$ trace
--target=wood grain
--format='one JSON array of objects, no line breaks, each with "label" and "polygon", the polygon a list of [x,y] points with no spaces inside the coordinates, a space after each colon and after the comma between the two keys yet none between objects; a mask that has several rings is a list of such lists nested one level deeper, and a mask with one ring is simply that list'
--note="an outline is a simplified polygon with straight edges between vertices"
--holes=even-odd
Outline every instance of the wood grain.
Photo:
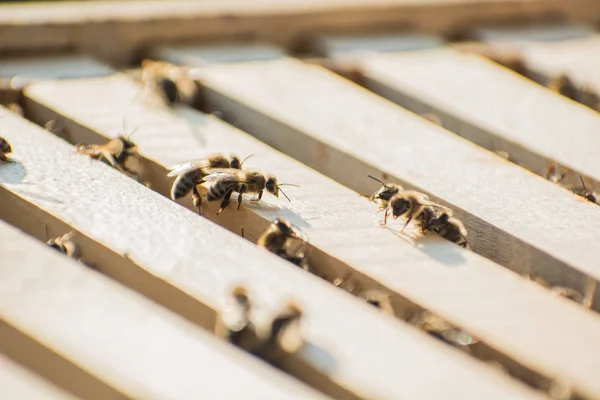
[{"label": "wood grain", "polygon": [[189,1],[168,2],[142,1],[119,3],[109,1],[51,4],[11,5],[3,6],[0,15],[0,28],[3,34],[0,40],[0,50],[4,53],[33,53],[41,51],[72,51],[93,54],[104,60],[120,64],[128,63],[144,45],[162,43],[177,43],[183,40],[194,41],[241,39],[262,39],[287,46],[302,35],[317,32],[330,32],[359,30],[363,32],[403,28],[432,33],[439,33],[506,21],[566,18],[582,22],[595,22],[600,6],[595,0],[444,0],[423,2],[419,0],[339,0],[323,2],[318,0],[282,1],[263,0],[250,2],[230,1]]},{"label": "wood grain", "polygon": [[[86,136],[90,140],[99,141],[115,135],[123,115],[131,116],[133,126],[139,126],[136,140],[142,154],[153,164],[163,168],[149,179],[157,190],[167,194],[170,182],[164,178],[164,166],[194,157],[201,157],[217,151],[241,155],[256,154],[248,162],[248,167],[277,172],[280,181],[299,184],[300,188],[290,188],[288,193],[292,202],[265,196],[264,203],[255,205],[245,203],[239,212],[232,208],[217,217],[214,206],[204,209],[205,216],[235,232],[242,228],[256,238],[275,216],[283,216],[301,228],[308,236],[314,250],[311,257],[318,272],[330,279],[350,271],[368,287],[382,286],[399,295],[394,300],[399,314],[411,304],[430,309],[480,337],[494,349],[532,371],[553,375],[550,370],[565,362],[562,356],[552,355],[552,348],[574,347],[574,341],[567,338],[565,322],[574,328],[572,334],[581,337],[581,331],[597,331],[600,327],[598,317],[573,304],[553,297],[539,287],[471,252],[467,252],[450,243],[430,237],[413,242],[414,236],[404,238],[393,231],[380,228],[376,207],[365,199],[218,120],[184,108],[176,109],[174,114],[160,113],[132,102],[132,95],[138,89],[122,77],[106,79],[37,84],[26,89],[27,104],[33,118],[42,121],[55,111],[71,121],[74,142]],[[323,160],[336,167],[345,162],[322,145],[315,145],[304,135],[289,128],[276,127],[264,120],[259,125],[271,134],[267,140],[274,142],[275,138],[291,148],[322,155]],[[558,341],[552,346],[541,345],[534,337],[560,329],[561,334],[549,339]],[[581,351],[577,364],[599,343],[590,342],[579,350],[572,348],[568,353]],[[103,99],[102,106],[93,108],[85,105],[86,95],[96,99]],[[224,107],[225,116],[245,117],[230,107]],[[354,173],[355,179],[366,180],[361,171],[345,170]],[[216,77],[206,73],[207,83],[213,87]],[[539,318],[552,310],[553,319]],[[506,298],[506,293],[520,293],[513,296],[514,302]],[[105,111],[101,116],[90,111],[98,109]],[[292,63],[276,64],[282,67],[294,67]],[[305,105],[294,110],[301,117],[306,114],[299,113]],[[574,317],[584,325],[574,324]],[[270,91],[273,87],[266,84],[265,89]],[[90,131],[98,132],[93,138]],[[244,69],[237,65],[234,70]]]},{"label": "wood grain", "polygon": [[[162,307],[105,277],[73,261],[0,221],[0,248],[3,258],[0,270],[2,285],[0,292],[0,353],[6,354],[60,386],[85,399],[179,399],[200,396],[208,398],[242,396],[246,397],[278,399],[323,398],[318,394],[259,362],[248,355],[218,340]],[[27,385],[28,395],[5,397],[13,399],[32,399],[43,394],[43,384]],[[9,394],[5,390],[18,390],[18,383],[12,386],[3,361],[0,382],[3,396]],[[18,152],[24,164],[15,164],[12,171],[7,172],[5,166],[0,169],[3,185],[7,185],[6,178],[13,176],[15,166],[31,166],[22,152]],[[11,128],[20,126],[12,117],[8,117]],[[24,136],[36,130],[25,127],[20,133]],[[14,143],[20,146],[26,139]],[[51,398],[49,393],[42,398]]]},{"label": "wood grain", "polygon": [[9,358],[5,354],[0,354],[0,393],[12,399],[43,400],[76,400],[77,397],[59,388],[48,381]]},{"label": "wood grain", "polygon": [[[170,305],[182,314],[196,316],[200,324],[212,329],[211,315],[219,308],[224,296],[234,285],[244,284],[266,313],[275,311],[287,300],[296,300],[307,313],[303,328],[307,344],[300,354],[285,366],[288,371],[338,398],[432,398],[447,394],[476,399],[512,396],[536,396],[509,378],[397,321],[385,316],[354,298],[336,290],[323,281],[292,266],[140,185],[104,165],[73,154],[73,147],[47,133],[9,118],[3,119],[18,126],[8,138],[15,149],[15,156],[27,172],[26,179],[15,183],[16,166],[1,171],[4,179],[3,204],[9,204],[12,210],[1,217],[31,215],[39,221],[29,230],[38,236],[43,236],[43,225],[68,225],[77,231],[84,258],[90,260],[103,272],[141,291],[161,303],[167,303],[171,285],[182,293],[187,302]],[[121,115],[115,116],[113,106],[122,107],[129,98],[99,98],[89,93],[83,98],[101,101],[92,107],[82,101],[72,112],[86,111],[96,115],[89,120],[97,123],[120,123]],[[143,116],[151,124],[142,128],[139,144],[144,153],[151,147],[141,139],[164,134],[178,136],[182,126],[160,123],[169,115],[148,109]],[[170,148],[174,156],[180,157],[185,154],[173,152],[175,147],[186,149],[186,141],[164,141],[164,136],[155,143],[154,152]],[[27,203],[39,207],[37,215],[28,210]],[[122,79],[115,81],[125,89],[129,88]],[[99,81],[99,87],[106,87],[108,81]],[[112,256],[116,254],[127,255],[126,259]],[[93,92],[99,88],[86,83]],[[377,332],[377,340],[371,340],[373,332]],[[32,224],[22,218],[21,225]]]}]

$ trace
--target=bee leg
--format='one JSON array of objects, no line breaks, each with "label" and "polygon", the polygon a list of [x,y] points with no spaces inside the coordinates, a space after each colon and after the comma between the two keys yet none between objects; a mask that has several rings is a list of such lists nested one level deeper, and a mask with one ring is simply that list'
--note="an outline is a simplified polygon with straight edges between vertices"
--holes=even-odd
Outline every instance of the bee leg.
[{"label": "bee leg", "polygon": [[380,220],[380,225],[383,226],[385,226],[387,224],[387,220],[389,213],[389,208],[386,208],[385,211],[383,223]]},{"label": "bee leg", "polygon": [[228,205],[230,201],[231,196],[233,191],[233,189],[232,189],[225,195],[221,203],[220,209],[218,210],[217,215],[219,215]]},{"label": "bee leg", "polygon": [[103,150],[99,155],[98,160],[106,163],[121,172],[125,172],[121,166],[119,166],[116,160],[113,155],[109,152],[105,150]]},{"label": "bee leg", "polygon": [[243,197],[243,193],[245,192],[246,188],[246,186],[244,185],[242,185],[239,190],[238,199],[238,205],[237,210],[239,210],[241,206]]},{"label": "bee leg", "polygon": [[197,189],[197,185],[194,185],[192,193],[192,200],[194,207],[196,207],[198,211],[198,214],[201,215],[201,210],[202,198],[200,194]]},{"label": "bee leg", "polygon": [[408,218],[404,226],[401,231],[401,232],[405,232],[404,231],[408,225],[411,221],[412,220],[412,216]]},{"label": "bee leg", "polygon": [[256,199],[251,199],[251,201],[256,202],[260,201],[262,197],[263,193],[263,190],[259,190],[258,193],[258,194]]}]

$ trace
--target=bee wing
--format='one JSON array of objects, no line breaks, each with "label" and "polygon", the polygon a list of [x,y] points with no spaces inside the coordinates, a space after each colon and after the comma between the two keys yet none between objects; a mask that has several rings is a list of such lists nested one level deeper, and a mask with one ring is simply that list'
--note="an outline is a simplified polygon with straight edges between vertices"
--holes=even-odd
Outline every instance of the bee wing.
[{"label": "bee wing", "polygon": [[437,203],[425,199],[422,201],[423,205],[424,205],[433,207],[437,209],[442,209],[446,211],[451,215],[452,215],[453,211],[452,209]]},{"label": "bee wing", "polygon": [[109,142],[102,146],[105,150],[112,154],[117,156],[121,154],[124,150],[124,146],[122,141],[118,139],[113,139],[109,141]]},{"label": "bee wing", "polygon": [[170,171],[167,175],[168,177],[172,177],[181,175],[196,169],[203,168],[207,168],[210,164],[207,159],[196,159],[194,160],[190,160],[186,162],[174,165],[168,168]]},{"label": "bee wing", "polygon": [[246,182],[245,176],[245,172],[240,170],[228,168],[210,168],[206,170],[208,175],[204,177],[203,181],[210,182],[217,181]]}]

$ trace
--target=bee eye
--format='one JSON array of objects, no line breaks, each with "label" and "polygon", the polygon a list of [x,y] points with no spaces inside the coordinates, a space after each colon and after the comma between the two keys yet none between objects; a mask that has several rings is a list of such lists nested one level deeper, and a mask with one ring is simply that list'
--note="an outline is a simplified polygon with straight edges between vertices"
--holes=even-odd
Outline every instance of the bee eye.
[{"label": "bee eye", "polygon": [[274,182],[272,180],[268,180],[270,181],[267,181],[266,187],[268,191],[273,191],[274,189]]}]

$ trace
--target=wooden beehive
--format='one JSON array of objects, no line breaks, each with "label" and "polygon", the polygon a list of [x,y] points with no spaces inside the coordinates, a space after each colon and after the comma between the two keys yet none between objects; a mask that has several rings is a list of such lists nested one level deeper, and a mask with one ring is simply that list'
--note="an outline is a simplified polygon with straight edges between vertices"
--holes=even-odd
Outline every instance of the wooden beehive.
[{"label": "wooden beehive", "polygon": [[[599,204],[574,192],[578,189],[600,192],[600,2],[593,0],[317,0],[240,2],[208,0],[62,3],[0,6],[0,136],[10,143],[9,163],[0,163],[0,398],[13,399],[508,399],[600,399],[600,211]],[[200,216],[189,198],[171,201],[171,165],[216,154],[252,156],[242,167],[276,174],[289,200],[266,193],[259,202],[246,192],[239,208],[235,192],[230,205],[217,216],[220,201],[203,201]],[[214,335],[232,290],[239,285],[248,291],[259,331],[291,301],[301,309],[299,348],[289,352],[281,340],[263,345],[279,355],[275,361]],[[369,197],[382,186],[368,176],[423,193],[466,225],[469,250],[439,236],[401,218],[380,224],[385,214]],[[197,93],[189,104],[164,105],[141,81],[140,65],[148,58],[181,66],[185,79]],[[285,218],[307,237],[304,255],[311,270],[306,271],[255,244],[275,218]],[[76,144],[102,144],[131,131],[139,156],[139,180],[77,151]],[[75,260],[50,248],[45,242],[70,232],[78,253]],[[391,313],[364,302],[374,292],[389,300]],[[547,178],[551,166],[565,177],[556,183]]]}]

